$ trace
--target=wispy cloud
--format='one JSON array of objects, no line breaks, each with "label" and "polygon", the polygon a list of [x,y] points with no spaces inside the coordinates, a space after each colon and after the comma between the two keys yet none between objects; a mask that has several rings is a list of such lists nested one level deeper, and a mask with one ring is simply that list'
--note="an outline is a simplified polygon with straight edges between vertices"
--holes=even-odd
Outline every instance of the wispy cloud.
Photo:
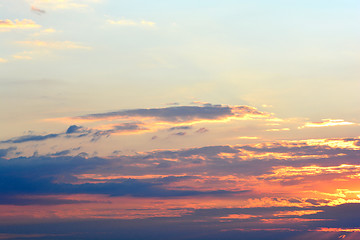
[{"label": "wispy cloud", "polygon": [[149,131],[149,129],[143,126],[143,124],[139,122],[132,122],[130,123],[124,123],[114,124],[102,126],[100,128],[90,130],[92,138],[91,141],[95,141],[99,140],[102,136],[109,137],[110,135],[117,134],[127,134],[125,135],[132,134],[141,133]]},{"label": "wispy cloud", "polygon": [[27,19],[19,20],[17,19],[13,21],[8,19],[4,20],[0,20],[0,29],[10,30],[13,29],[27,29],[38,28],[42,27],[40,25],[35,23],[33,20]]},{"label": "wispy cloud", "polygon": [[241,137],[237,137],[237,139],[242,139],[251,140],[255,140],[259,139],[259,137],[253,136],[239,136]]},{"label": "wispy cloud", "polygon": [[34,1],[30,1],[34,9],[45,9],[58,10],[79,9],[85,9],[89,8],[91,4],[95,3],[99,3],[102,1],[100,0],[32,0]]},{"label": "wispy cloud", "polygon": [[0,58],[0,63],[4,63],[8,62],[8,60],[3,58]]},{"label": "wispy cloud", "polygon": [[130,20],[131,19],[114,20],[109,20],[111,19],[107,20],[107,23],[114,25],[129,26],[144,26],[153,27],[155,26],[155,22],[142,20],[138,21]]},{"label": "wispy cloud", "polygon": [[13,55],[14,60],[15,59],[22,60],[30,60],[33,58],[30,56],[25,56],[17,55]]},{"label": "wispy cloud", "polygon": [[6,157],[8,153],[17,149],[16,147],[9,147],[11,148],[1,149],[0,150],[0,159],[2,157]]},{"label": "wispy cloud", "polygon": [[225,121],[231,119],[238,119],[255,117],[269,117],[269,114],[261,112],[252,107],[246,106],[210,105],[198,106],[180,106],[160,108],[137,109],[129,110],[125,110],[113,112],[93,114],[86,115],[73,118],[72,119],[76,120],[91,121],[102,120],[125,119],[129,118],[136,119],[151,118],[166,122],[177,123],[189,123],[199,121]]},{"label": "wispy cloud", "polygon": [[32,36],[37,37],[43,35],[47,35],[52,34],[58,32],[58,31],[53,28],[46,28],[48,29],[44,29],[38,32],[32,34]]},{"label": "wispy cloud", "polygon": [[56,31],[56,30],[52,28],[49,28],[45,29],[41,32],[44,33],[55,33]]},{"label": "wispy cloud", "polygon": [[43,41],[36,40],[32,41],[19,41],[15,43],[27,46],[44,48],[59,49],[87,49],[87,50],[91,49],[91,47],[83,45],[82,44],[69,41],[52,41],[54,42],[48,41]]},{"label": "wispy cloud", "polygon": [[101,126],[97,128],[86,128],[81,126],[73,125],[69,126],[65,132],[45,134],[46,135],[34,135],[34,134],[11,138],[6,140],[0,141],[0,144],[16,144],[29,142],[40,141],[45,141],[51,139],[62,137],[71,138],[77,138],[90,137],[91,141],[97,141],[103,137],[108,137],[114,134],[132,134],[145,132],[150,130],[144,127],[142,123],[138,122],[132,122],[130,123],[123,123],[113,124]]},{"label": "wispy cloud", "polygon": [[203,134],[201,133],[205,133],[209,131],[207,128],[201,127],[203,128],[198,128],[200,129],[196,130],[196,133]]},{"label": "wispy cloud", "polygon": [[49,134],[45,135],[25,135],[20,137],[16,137],[8,140],[2,141],[0,143],[21,143],[33,141],[42,141],[53,138],[56,138],[60,136],[59,134]]},{"label": "wispy cloud", "polygon": [[31,10],[35,13],[39,15],[47,13],[45,12],[47,11],[34,7],[36,6],[31,6]]},{"label": "wispy cloud", "polygon": [[268,129],[265,131],[272,132],[287,131],[291,130],[289,129],[291,128],[276,128],[274,129]]},{"label": "wispy cloud", "polygon": [[303,125],[304,126],[299,127],[299,129],[306,128],[312,128],[322,127],[326,127],[343,126],[352,125],[356,124],[352,122],[348,122],[342,119],[321,119],[324,121],[318,122],[308,122]]},{"label": "wispy cloud", "polygon": [[34,53],[33,52],[26,51],[12,55],[13,58],[19,60],[31,60],[32,58],[32,56],[30,56]]},{"label": "wispy cloud", "polygon": [[168,131],[181,130],[188,130],[192,129],[192,126],[174,126],[176,127],[169,128]]}]

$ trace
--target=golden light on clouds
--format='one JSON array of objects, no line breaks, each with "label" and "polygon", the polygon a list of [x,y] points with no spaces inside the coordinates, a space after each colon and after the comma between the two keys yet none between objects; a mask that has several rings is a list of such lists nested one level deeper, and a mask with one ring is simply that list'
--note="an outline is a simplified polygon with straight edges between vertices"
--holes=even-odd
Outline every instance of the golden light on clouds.
[{"label": "golden light on clouds", "polygon": [[360,228],[320,228],[313,231],[326,232],[360,232]]},{"label": "golden light on clouds", "polygon": [[281,128],[279,129],[268,129],[265,131],[270,132],[275,132],[284,131],[288,131],[291,129],[289,128]]},{"label": "golden light on clouds", "polygon": [[323,212],[323,210],[301,210],[299,211],[281,211],[277,213],[273,214],[273,216],[281,217],[288,216],[297,216],[312,215],[316,214],[320,212]]},{"label": "golden light on clouds", "polygon": [[343,164],[339,166],[325,167],[320,167],[315,165],[298,168],[290,167],[281,167],[274,170],[274,174],[277,175],[279,181],[283,178],[288,177],[301,176],[312,175],[333,174],[343,174],[347,173],[348,174],[355,173],[359,172],[360,169],[360,165],[351,165]]},{"label": "golden light on clouds", "polygon": [[260,139],[260,137],[252,136],[239,136],[241,137],[237,137],[237,139],[254,140]]},{"label": "golden light on clouds", "polygon": [[4,20],[0,20],[0,29],[10,29],[8,30],[15,29],[26,29],[39,28],[42,26],[38,24],[37,24],[32,20],[31,19],[27,19],[19,20],[17,19],[13,21],[8,19]]},{"label": "golden light on clouds", "polygon": [[241,214],[231,214],[226,216],[220,217],[218,218],[221,219],[233,219],[231,220],[236,219],[248,219],[262,217],[257,215]]},{"label": "golden light on clouds", "polygon": [[323,121],[319,122],[315,122],[305,123],[304,126],[299,127],[299,129],[305,128],[309,128],[326,127],[343,126],[353,125],[356,123],[344,121],[343,119],[323,119]]}]

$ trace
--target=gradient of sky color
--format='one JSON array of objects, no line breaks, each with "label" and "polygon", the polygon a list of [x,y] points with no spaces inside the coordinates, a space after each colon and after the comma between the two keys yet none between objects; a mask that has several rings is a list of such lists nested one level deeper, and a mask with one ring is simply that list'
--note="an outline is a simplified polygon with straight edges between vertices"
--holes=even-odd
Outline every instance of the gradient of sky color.
[{"label": "gradient of sky color", "polygon": [[180,239],[358,239],[360,230],[360,218],[354,214],[360,207],[360,95],[360,30],[360,2],[355,0],[224,0],[169,1],[161,0],[0,0],[0,168],[0,239],[105,239]]}]

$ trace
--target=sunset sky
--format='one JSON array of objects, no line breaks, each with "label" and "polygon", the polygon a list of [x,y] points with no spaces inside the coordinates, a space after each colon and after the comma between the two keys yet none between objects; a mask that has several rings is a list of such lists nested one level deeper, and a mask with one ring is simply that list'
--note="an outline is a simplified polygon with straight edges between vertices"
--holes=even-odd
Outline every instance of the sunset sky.
[{"label": "sunset sky", "polygon": [[130,0],[0,0],[0,145],[0,239],[172,239],[176,240],[241,239],[307,240],[360,239],[360,35],[360,1],[352,0]]}]

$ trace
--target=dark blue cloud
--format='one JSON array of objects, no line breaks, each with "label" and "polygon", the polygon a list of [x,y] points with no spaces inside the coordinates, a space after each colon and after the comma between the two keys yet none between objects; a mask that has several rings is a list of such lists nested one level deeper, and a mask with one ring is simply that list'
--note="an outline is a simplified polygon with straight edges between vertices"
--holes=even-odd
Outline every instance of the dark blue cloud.
[{"label": "dark blue cloud", "polygon": [[16,147],[9,147],[11,148],[1,149],[0,150],[0,159],[1,157],[5,157],[9,154],[8,153],[17,149]]},{"label": "dark blue cloud", "polygon": [[198,129],[196,132],[197,133],[201,133],[199,134],[204,133],[205,133],[209,131],[208,129],[203,127],[203,128]]},{"label": "dark blue cloud", "polygon": [[102,119],[110,117],[126,118],[127,117],[152,117],[157,118],[164,121],[173,122],[184,122],[193,120],[198,119],[204,119],[211,120],[224,118],[237,115],[238,116],[249,114],[263,115],[264,114],[258,111],[253,108],[246,106],[236,106],[236,107],[220,105],[214,105],[209,104],[202,106],[179,106],[162,108],[140,109],[134,109],[103,113],[93,114],[86,115],[77,117],[79,119]]},{"label": "dark blue cloud", "polygon": [[181,130],[187,130],[192,129],[192,126],[177,126],[175,127],[169,128],[168,131]]},{"label": "dark blue cloud", "polygon": [[96,131],[91,135],[92,137],[91,141],[97,141],[102,137],[109,137],[111,134],[123,132],[132,132],[144,130],[146,130],[148,129],[144,127],[143,128],[142,123],[136,122],[132,123],[124,123],[112,126],[111,129],[105,130],[100,130]]},{"label": "dark blue cloud", "polygon": [[95,141],[99,140],[103,136],[107,137],[114,133],[124,132],[126,131],[130,131],[147,130],[142,125],[142,123],[136,122],[131,123],[125,123],[112,126],[110,130],[96,130],[85,128],[81,126],[73,125],[69,126],[65,132],[59,133],[55,133],[44,135],[26,135],[9,139],[4,141],[0,141],[1,144],[10,143],[14,144],[17,143],[22,143],[36,141],[43,141],[60,137],[66,135],[67,138],[80,138],[89,136],[91,137],[91,141]]},{"label": "dark blue cloud", "polygon": [[63,199],[59,199],[55,197],[51,198],[47,197],[46,198],[31,196],[32,197],[21,195],[0,195],[0,205],[15,205],[19,206],[34,205],[55,205],[70,204],[87,203],[91,203],[91,201],[79,200]]},{"label": "dark blue cloud", "polygon": [[[219,221],[218,217],[223,217],[232,214],[246,214],[264,216],[268,218],[277,219],[281,220],[284,217],[274,216],[274,214],[283,211],[299,211],[303,208],[288,207],[246,208],[189,209],[189,213],[179,217],[158,217],[143,219],[139,219],[121,220],[117,219],[71,220],[65,220],[59,221],[46,219],[46,221],[23,224],[19,223],[15,224],[0,224],[0,232],[10,234],[22,234],[17,239],[60,239],[64,240],[85,239],[108,239],[115,240],[120,238],[126,240],[141,239],[152,240],[164,239],[181,240],[218,240],[222,239],[231,240],[247,239],[266,240],[304,240],[308,239],[337,240],[345,234],[349,236],[349,239],[359,239],[360,233],[352,233],[336,232],[332,233],[316,232],[312,231],[322,227],[359,228],[360,218],[356,213],[360,211],[360,204],[344,204],[344,205],[329,207],[317,207],[307,208],[307,210],[320,210],[324,211],[312,215],[296,216],[292,218],[303,219],[317,219],[318,221],[295,224],[291,222],[278,225],[269,223],[265,225],[262,219],[267,219],[262,217],[247,219],[242,219],[227,221]],[[50,237],[45,235],[47,234],[54,234]],[[29,238],[24,237],[28,234]]]},{"label": "dark blue cloud", "polygon": [[360,212],[360,204],[358,203],[347,203],[349,204],[344,204],[336,206],[328,206],[322,207],[320,208],[324,211],[317,214],[317,217],[321,219],[325,219],[334,220],[321,225],[323,227],[348,228],[360,228],[360,215],[356,213]]},{"label": "dark blue cloud", "polygon": [[[125,155],[105,158],[89,158],[85,155],[73,156],[62,156],[65,152],[50,156],[37,156],[26,158],[0,159],[0,204],[25,205],[50,205],[80,203],[59,199],[44,200],[43,195],[72,194],[105,194],[109,196],[124,196],[164,198],[173,198],[210,195],[219,197],[229,195],[243,199],[262,197],[246,189],[238,191],[225,191],[220,190],[201,191],[183,187],[169,189],[167,186],[177,186],[176,182],[183,183],[190,181],[204,180],[201,176],[223,176],[227,174],[233,174],[244,177],[251,175],[264,181],[268,180],[264,174],[273,172],[274,167],[281,166],[301,167],[314,165],[321,166],[338,166],[342,164],[358,164],[360,154],[358,150],[323,146],[309,146],[305,144],[268,144],[248,146],[212,146],[197,148],[163,151],[157,151],[129,156]],[[332,234],[315,232],[317,228],[360,228],[360,219],[356,213],[360,211],[360,204],[346,204],[338,206],[322,206],[328,201],[315,198],[287,198],[278,196],[270,199],[277,202],[302,203],[306,208],[291,207],[192,209],[177,209],[186,212],[183,216],[129,220],[112,220],[77,222],[46,223],[23,226],[18,224],[14,227],[10,225],[0,226],[0,233],[44,233],[58,229],[55,233],[72,233],[76,234],[59,237],[59,239],[103,239],[106,231],[106,239],[143,239],[242,239],[277,239],[281,240],[296,239],[339,239],[341,232]],[[120,178],[108,181],[92,179],[78,179],[75,175],[92,173],[116,175]],[[277,159],[276,155],[267,157],[257,158],[255,153],[286,153],[294,156],[294,159]],[[313,214],[299,216],[295,215],[281,216],[280,211],[300,211],[302,210],[315,210]],[[162,175],[173,174],[172,176],[138,180],[120,176]],[[230,214],[248,214],[254,217],[240,219],[227,219]],[[222,153],[233,153],[230,157],[218,156]],[[267,222],[263,219],[274,219],[282,222]],[[305,175],[301,182],[310,181]],[[113,215],[105,216],[98,215],[97,217],[117,217]],[[358,235],[352,235],[354,239],[360,239]],[[305,219],[298,224],[296,219]],[[295,221],[285,221],[292,217]],[[279,229],[271,232],[267,229]],[[282,180],[278,175],[276,180]],[[87,180],[92,183],[83,183]],[[306,158],[295,156],[307,156]]]},{"label": "dark blue cloud", "polygon": [[319,199],[308,199],[304,202],[311,203],[313,205],[319,205],[323,203],[327,203],[331,202],[329,200]]},{"label": "dark blue cloud", "polygon": [[27,135],[10,139],[9,140],[1,141],[0,143],[21,143],[33,141],[43,141],[45,140],[59,137],[62,134],[49,134],[45,135]]},{"label": "dark blue cloud", "polygon": [[182,136],[186,135],[186,132],[178,132],[176,133],[172,134],[178,136]]},{"label": "dark blue cloud", "polygon": [[71,152],[71,150],[62,150],[64,151],[55,152],[57,153],[50,154],[50,156],[60,156],[69,155]]},{"label": "dark blue cloud", "polygon": [[70,134],[79,132],[79,130],[83,129],[83,127],[75,125],[72,125],[67,129],[66,134]]},{"label": "dark blue cloud", "polygon": [[[261,147],[221,146],[213,146],[178,150],[158,151],[128,156],[115,156],[108,158],[90,158],[85,153],[77,156],[65,156],[72,150],[65,150],[49,155],[24,158],[0,159],[0,194],[7,195],[32,194],[71,194],[75,193],[106,194],[113,196],[131,195],[141,197],[170,196],[191,196],[209,194],[224,194],[233,192],[216,191],[170,190],[166,188],[166,183],[164,179],[137,180],[121,179],[104,182],[82,184],[75,176],[83,174],[94,173],[109,175],[125,176],[132,175],[189,175],[222,176],[234,173],[235,168],[237,176],[261,176],[262,181],[271,181],[274,167],[282,166],[299,167],[315,165],[320,166],[338,166],[342,164],[357,164],[360,154],[358,150],[338,149],[331,149],[326,146],[314,149],[308,146],[291,147],[265,146],[267,152],[278,151],[286,152],[296,155],[308,151],[315,155],[310,158],[299,158],[290,161],[271,157],[259,159],[255,156],[250,158],[242,151],[263,151]],[[285,185],[298,184],[300,180],[295,179],[291,176],[285,176],[281,179],[277,178],[279,183]],[[315,199],[308,199],[307,204],[318,205],[325,203]],[[234,158],[221,157],[221,153],[233,153]],[[334,179],[340,175],[335,174],[324,176],[330,179]],[[301,182],[311,181],[310,176]],[[323,157],[324,153],[328,156]],[[263,174],[271,174],[266,176]]]},{"label": "dark blue cloud", "polygon": [[[247,114],[262,115],[265,113],[260,112],[253,108],[246,106],[236,106],[216,105],[206,104],[202,106],[177,106],[161,108],[143,109],[135,109],[104,113],[86,115],[77,117],[76,119],[102,119],[110,117],[126,118],[131,117],[152,117],[163,121],[172,122],[184,122],[202,119],[209,120],[221,119],[233,116],[241,117]],[[4,141],[0,141],[0,143],[21,143],[35,141],[42,141],[59,137],[65,134],[69,137],[85,137],[91,135],[91,141],[96,141],[104,136],[107,137],[114,133],[126,131],[130,131],[147,130],[142,123],[136,122],[132,122],[115,125],[111,129],[102,131],[82,128],[82,126],[70,125],[64,133],[55,133],[44,135],[28,135],[12,138]],[[170,128],[169,131],[180,130],[187,130],[193,128],[190,126],[175,126],[177,127]],[[196,131],[198,133],[203,133],[207,131],[204,127]],[[185,135],[180,132],[175,135]]]},{"label": "dark blue cloud", "polygon": [[84,129],[83,127],[74,125],[71,125],[66,131],[65,133],[54,133],[43,135],[36,135],[30,134],[32,135],[26,135],[9,139],[4,141],[0,141],[0,143],[13,143],[11,144],[18,143],[22,143],[36,141],[43,141],[60,137],[66,134],[67,134],[69,138],[71,134],[79,133],[81,135],[71,136],[74,137],[82,137],[86,136],[91,133],[91,130]]},{"label": "dark blue cloud", "polygon": [[[0,195],[7,195],[40,194],[106,194],[112,196],[120,196],[129,195],[139,197],[174,197],[204,195],[217,195],[241,193],[246,191],[204,191],[182,190],[168,190],[163,186],[178,179],[174,178],[164,178],[148,180],[124,179],[102,183],[89,183],[79,184],[73,175],[87,172],[92,169],[108,164],[111,165],[113,161],[99,158],[86,159],[79,157],[33,157],[31,158],[20,158],[0,161]],[[66,182],[59,182],[60,179]]]},{"label": "dark blue cloud", "polygon": [[[10,239],[28,239],[32,240],[39,239],[69,240],[102,239],[116,240],[120,239],[125,240],[158,240],[162,239],[181,240],[237,240],[241,239],[248,240],[287,240],[291,239],[304,240],[300,238],[291,238],[305,233],[306,231],[300,232],[278,231],[274,232],[264,231],[249,232],[243,231],[223,231],[236,228],[230,224],[215,222],[210,222],[199,219],[196,221],[188,221],[181,218],[152,218],[150,219],[118,220],[118,219],[75,220],[67,221],[50,221],[38,223],[9,225],[0,226],[0,231],[4,233],[17,234],[21,233],[25,235]],[[31,236],[31,234],[38,234],[41,236]],[[336,240],[334,239],[326,238],[326,240]],[[315,238],[324,240],[324,238]]]},{"label": "dark blue cloud", "polygon": [[120,182],[94,183],[76,184],[54,183],[55,178],[43,176],[39,178],[24,178],[20,176],[1,176],[0,191],[1,195],[40,194],[106,194],[110,196],[122,196],[129,195],[137,197],[181,197],[188,196],[211,195],[238,194],[246,192],[248,191],[225,191],[221,190],[213,191],[174,190],[170,190],[163,188],[161,183],[157,182],[148,182],[132,179],[127,179]]}]

